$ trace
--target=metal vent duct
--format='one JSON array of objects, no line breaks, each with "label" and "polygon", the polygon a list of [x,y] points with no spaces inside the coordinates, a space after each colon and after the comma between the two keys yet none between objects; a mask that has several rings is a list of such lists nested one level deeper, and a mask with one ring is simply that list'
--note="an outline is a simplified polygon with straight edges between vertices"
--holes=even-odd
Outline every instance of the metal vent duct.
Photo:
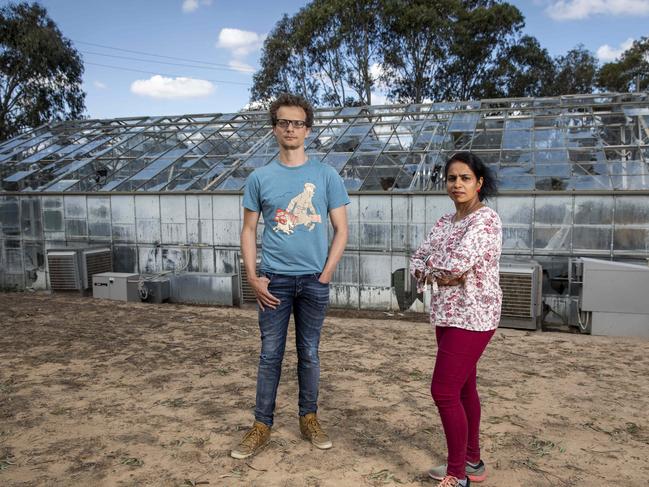
[{"label": "metal vent duct", "polygon": [[542,274],[540,265],[534,261],[527,263],[502,263],[500,270],[500,285],[503,294],[501,318],[501,326],[515,328],[536,329],[540,323],[540,319],[542,308],[542,298],[541,294],[542,282]]}]

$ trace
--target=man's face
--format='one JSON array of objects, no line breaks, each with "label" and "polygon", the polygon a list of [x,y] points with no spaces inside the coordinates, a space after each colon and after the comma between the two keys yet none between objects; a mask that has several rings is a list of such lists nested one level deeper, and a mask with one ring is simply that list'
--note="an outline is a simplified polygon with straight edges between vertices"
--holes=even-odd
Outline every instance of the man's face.
[{"label": "man's face", "polygon": [[[304,146],[305,138],[310,134],[310,128],[307,127],[299,128],[294,127],[293,124],[289,124],[285,129],[278,126],[273,127],[273,131],[276,137],[278,143],[284,150],[293,150]],[[281,106],[277,112],[277,119],[306,121],[306,113],[302,108],[293,106]]]}]

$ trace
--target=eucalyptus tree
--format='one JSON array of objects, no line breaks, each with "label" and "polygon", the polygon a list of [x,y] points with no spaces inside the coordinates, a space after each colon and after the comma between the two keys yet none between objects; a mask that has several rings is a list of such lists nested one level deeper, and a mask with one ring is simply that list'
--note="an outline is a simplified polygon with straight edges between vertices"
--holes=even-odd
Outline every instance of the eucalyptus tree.
[{"label": "eucalyptus tree", "polygon": [[615,91],[619,92],[649,90],[649,37],[644,37],[633,42],[632,46],[621,55],[619,60],[607,63],[600,68],[597,78],[597,84],[603,89],[609,91]]},{"label": "eucalyptus tree", "polygon": [[80,118],[85,110],[85,95],[81,88],[84,67],[80,56],[69,40],[65,38],[42,5],[24,3],[12,3],[0,8],[0,141],[11,137],[28,128],[39,126],[49,121]]},{"label": "eucalyptus tree", "polygon": [[582,45],[578,45],[563,55],[555,58],[555,75],[547,94],[553,96],[571,94],[588,94],[593,92],[596,86],[598,70],[598,62],[594,55]]},{"label": "eucalyptus tree", "polygon": [[488,93],[495,70],[509,54],[512,47],[519,42],[524,23],[524,17],[518,8],[510,4],[493,0],[462,0],[451,23],[453,42],[450,43],[442,74],[434,93],[436,99],[458,100],[481,99]]},{"label": "eucalyptus tree", "polygon": [[[515,6],[500,0],[323,0],[313,0],[292,17],[284,16],[267,38],[262,55],[260,71],[255,74],[251,101],[268,100],[284,90],[300,93],[316,104],[336,105],[371,104],[373,90],[381,89],[394,101],[419,103],[429,100],[464,100],[498,96],[536,96],[545,94],[556,76],[555,63],[534,37],[521,35],[525,18]],[[569,73],[574,59],[581,60],[580,52],[560,59],[561,73]]]},{"label": "eucalyptus tree", "polygon": [[452,20],[456,15],[459,5],[456,0],[387,0],[384,5],[383,16],[384,27],[381,31],[382,39],[382,64],[383,74],[382,79],[385,84],[389,98],[401,102],[410,102],[419,103],[435,97],[440,75],[444,68],[452,40]]},{"label": "eucalyptus tree", "polygon": [[491,72],[491,76],[484,81],[483,96],[489,98],[512,97],[528,97],[547,96],[555,76],[555,64],[547,50],[541,47],[537,39],[531,36],[524,36],[517,42],[510,46],[505,56],[502,56]]},{"label": "eucalyptus tree", "polygon": [[264,45],[260,62],[262,68],[253,75],[253,86],[251,90],[252,101],[259,102],[267,102],[283,92],[292,92],[301,94],[314,103],[318,103],[319,79],[312,76],[313,72],[309,62],[306,58],[306,53],[302,45],[304,41],[295,27],[296,19],[284,15],[264,41]]},{"label": "eucalyptus tree", "polygon": [[293,91],[301,94],[313,102],[340,105],[358,102],[364,104],[371,104],[372,91],[376,83],[376,77],[372,72],[372,66],[378,61],[380,0],[369,0],[362,2],[351,0],[315,0],[290,17],[284,16],[266,39],[260,63],[262,69],[254,75],[254,83],[251,93],[253,100],[270,98],[283,91]]}]

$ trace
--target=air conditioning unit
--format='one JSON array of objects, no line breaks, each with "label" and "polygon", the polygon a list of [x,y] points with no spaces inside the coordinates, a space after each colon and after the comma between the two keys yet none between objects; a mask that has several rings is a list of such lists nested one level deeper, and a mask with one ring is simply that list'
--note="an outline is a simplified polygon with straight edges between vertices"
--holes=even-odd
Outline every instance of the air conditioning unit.
[{"label": "air conditioning unit", "polygon": [[79,263],[78,254],[77,250],[55,250],[51,249],[47,251],[47,258],[50,280],[50,285],[51,289],[56,291],[63,290],[82,290],[81,277],[81,271]]},{"label": "air conditioning unit", "polygon": [[542,270],[540,264],[534,261],[526,262],[500,262],[500,285],[503,294],[500,326],[505,327],[536,330],[540,325],[542,313]]},{"label": "air conditioning unit", "polygon": [[111,249],[102,247],[103,248],[94,248],[82,249],[80,252],[80,256],[82,264],[83,274],[83,281],[84,289],[92,288],[92,276],[95,274],[112,271],[112,253]]},{"label": "air conditioning unit", "polygon": [[[240,256],[239,260],[240,276],[240,289],[241,301],[244,303],[256,303],[256,296],[254,292],[247,279],[247,275],[245,267],[243,263],[243,260]],[[256,263],[256,268],[257,272],[258,272],[261,261],[258,257]]]},{"label": "air conditioning unit", "polygon": [[594,335],[643,337],[649,338],[649,300],[647,299],[649,286],[649,267],[639,263],[611,261],[589,258],[581,258],[583,265],[583,284],[579,302],[578,323],[582,332],[589,332]]},{"label": "air conditioning unit", "polygon": [[92,286],[92,275],[112,271],[112,253],[109,247],[94,247],[86,248],[47,249],[47,259],[50,283],[50,288],[55,291],[64,291],[77,290],[82,292]]}]

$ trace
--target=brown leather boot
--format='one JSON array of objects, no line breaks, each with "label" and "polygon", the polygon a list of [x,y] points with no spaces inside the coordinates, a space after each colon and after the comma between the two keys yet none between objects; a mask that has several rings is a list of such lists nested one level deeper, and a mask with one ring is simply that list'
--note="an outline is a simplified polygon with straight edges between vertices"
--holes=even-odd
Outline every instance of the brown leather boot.
[{"label": "brown leather boot", "polygon": [[332,447],[332,442],[319,424],[316,413],[309,413],[304,416],[300,416],[299,421],[301,434],[305,439],[310,440],[314,446],[320,449],[328,449]]},{"label": "brown leather boot", "polygon": [[237,447],[231,451],[231,455],[233,458],[240,459],[248,458],[257,452],[268,443],[270,437],[271,429],[270,427],[260,422],[255,421],[252,427],[245,435]]}]

